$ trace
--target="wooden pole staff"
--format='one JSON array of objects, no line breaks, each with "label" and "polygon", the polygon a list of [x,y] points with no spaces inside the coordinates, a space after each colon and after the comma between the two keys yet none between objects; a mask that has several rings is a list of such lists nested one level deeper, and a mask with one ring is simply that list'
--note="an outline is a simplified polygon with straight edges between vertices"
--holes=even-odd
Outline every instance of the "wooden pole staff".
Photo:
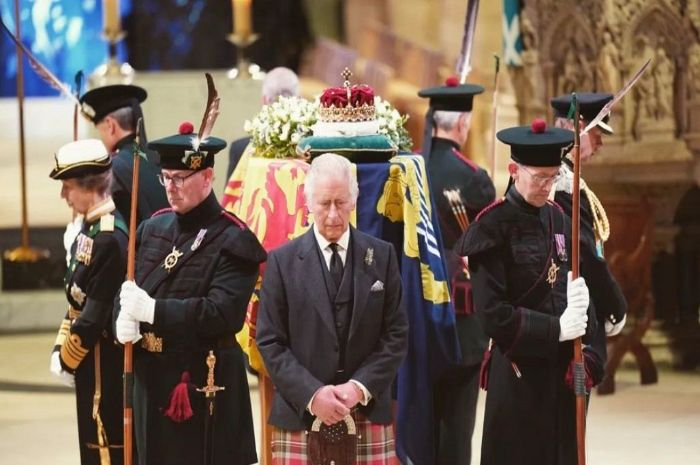
[{"label": "wooden pole staff", "polygon": [[490,167],[491,177],[495,184],[496,169],[497,167],[496,148],[497,118],[498,116],[498,93],[499,81],[500,57],[494,54],[495,64],[495,68],[494,87],[492,99],[492,113],[490,147]]},{"label": "wooden pole staff", "polygon": [[[573,182],[572,205],[572,278],[576,280],[580,275],[579,267],[580,247],[580,130],[580,120],[579,105],[575,92],[572,96],[574,108],[574,136],[573,159]],[[574,388],[576,404],[576,428],[578,465],[585,465],[585,404],[586,400],[585,377],[585,370],[582,349],[582,339],[579,337],[574,340]]]},{"label": "wooden pole staff", "polygon": [[[26,189],[26,153],[25,142],[24,119],[24,90],[23,67],[23,54],[21,48],[17,45],[16,50],[17,73],[16,78],[17,94],[19,113],[19,132],[20,154],[21,209],[21,247],[25,250],[29,249],[29,238]],[[21,38],[21,21],[19,0],[15,0],[15,27],[17,37]]]},{"label": "wooden pole staff", "polygon": [[[139,134],[141,134],[142,119],[140,117],[136,126],[136,137],[133,155],[133,165],[132,184],[128,246],[127,269],[127,280],[134,281],[135,277],[136,237],[138,201],[138,187],[140,159],[141,155],[140,148],[140,139]],[[133,429],[133,342],[127,342],[124,347],[124,465],[131,465],[133,456],[133,445],[132,441]]]}]

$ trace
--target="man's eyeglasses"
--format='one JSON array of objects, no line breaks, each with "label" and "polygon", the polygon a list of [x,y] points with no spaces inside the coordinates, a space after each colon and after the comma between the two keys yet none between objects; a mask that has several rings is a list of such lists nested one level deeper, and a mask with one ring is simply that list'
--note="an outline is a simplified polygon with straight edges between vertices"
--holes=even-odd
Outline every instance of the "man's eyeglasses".
[{"label": "man's eyeglasses", "polygon": [[537,174],[533,173],[524,166],[522,165],[517,165],[522,169],[529,174],[532,179],[536,185],[541,186],[545,186],[549,184],[554,184],[560,179],[561,175],[558,173],[554,175],[550,176],[546,176],[541,174]]},{"label": "man's eyeglasses", "polygon": [[185,180],[198,173],[200,171],[195,171],[185,176],[172,176],[172,177],[161,174],[157,175],[159,181],[162,186],[167,187],[167,185],[171,183],[177,188],[183,187]]}]

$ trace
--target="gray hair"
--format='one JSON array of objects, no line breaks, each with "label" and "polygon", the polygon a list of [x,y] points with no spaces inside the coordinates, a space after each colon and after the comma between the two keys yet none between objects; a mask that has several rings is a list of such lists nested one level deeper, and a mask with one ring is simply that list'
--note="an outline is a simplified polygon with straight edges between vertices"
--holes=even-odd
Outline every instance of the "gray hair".
[{"label": "gray hair", "polygon": [[449,111],[445,111],[439,110],[434,112],[433,117],[436,127],[444,131],[450,131],[454,128],[458,121],[461,115],[468,112]]},{"label": "gray hair", "polygon": [[115,119],[120,128],[127,131],[133,131],[136,129],[134,124],[133,117],[133,112],[131,107],[127,106],[118,109],[112,112],[107,115]]},{"label": "gray hair", "polygon": [[95,174],[90,174],[80,177],[75,178],[76,180],[76,184],[81,188],[89,191],[93,191],[100,195],[112,192],[112,184],[113,178],[111,169],[110,169],[103,172]]},{"label": "gray hair", "polygon": [[296,74],[290,69],[283,67],[277,67],[267,72],[262,84],[262,95],[267,103],[272,103],[281,96],[286,97],[299,96],[299,80]]},{"label": "gray hair", "polygon": [[348,183],[348,188],[354,203],[358,199],[359,189],[356,175],[349,160],[341,156],[334,153],[324,153],[313,160],[311,164],[311,168],[307,174],[304,186],[304,194],[308,206],[312,204],[314,190],[316,178],[329,178],[346,179]]}]

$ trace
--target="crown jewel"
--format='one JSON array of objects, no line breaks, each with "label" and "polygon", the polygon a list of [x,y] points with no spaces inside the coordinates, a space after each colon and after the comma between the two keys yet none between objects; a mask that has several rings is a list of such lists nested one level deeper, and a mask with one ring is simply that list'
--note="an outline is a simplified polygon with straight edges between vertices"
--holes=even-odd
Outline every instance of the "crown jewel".
[{"label": "crown jewel", "polygon": [[343,86],[327,88],[320,97],[321,106],[319,110],[319,119],[324,122],[355,122],[370,121],[376,119],[374,101],[374,91],[369,85],[351,85],[349,78],[352,76],[352,72],[346,67],[341,74],[344,80]]}]

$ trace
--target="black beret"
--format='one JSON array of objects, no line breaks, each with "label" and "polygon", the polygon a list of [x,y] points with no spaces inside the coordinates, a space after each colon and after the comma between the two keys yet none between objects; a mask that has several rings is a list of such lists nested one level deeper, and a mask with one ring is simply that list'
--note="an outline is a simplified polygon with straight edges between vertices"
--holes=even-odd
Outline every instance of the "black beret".
[{"label": "black beret", "polygon": [[552,167],[560,165],[563,157],[568,151],[574,140],[574,131],[558,128],[547,128],[544,120],[535,120],[531,126],[522,126],[503,129],[497,133],[497,138],[502,142],[511,146],[511,158],[518,163],[529,166],[544,167]]},{"label": "black beret", "polygon": [[[583,119],[589,122],[595,118],[607,102],[613,99],[613,95],[609,93],[576,93],[579,104],[579,112]],[[551,99],[550,103],[555,112],[555,117],[569,118],[570,119],[568,115],[572,100],[572,95],[568,94],[555,97]],[[613,134],[613,129],[607,123],[609,114],[597,125],[606,133]]]},{"label": "black beret", "polygon": [[202,141],[198,140],[197,135],[193,133],[193,127],[191,123],[182,123],[180,127],[179,133],[174,135],[149,142],[147,147],[158,152],[160,156],[160,167],[164,169],[189,170],[201,170],[214,165],[214,155],[227,146],[226,140],[211,136]]},{"label": "black beret", "polygon": [[147,93],[145,89],[134,85],[110,85],[92,89],[81,96],[80,101],[82,105],[82,112],[92,120],[94,124],[98,123],[106,116],[110,113],[121,108],[137,106],[146,99]]}]

